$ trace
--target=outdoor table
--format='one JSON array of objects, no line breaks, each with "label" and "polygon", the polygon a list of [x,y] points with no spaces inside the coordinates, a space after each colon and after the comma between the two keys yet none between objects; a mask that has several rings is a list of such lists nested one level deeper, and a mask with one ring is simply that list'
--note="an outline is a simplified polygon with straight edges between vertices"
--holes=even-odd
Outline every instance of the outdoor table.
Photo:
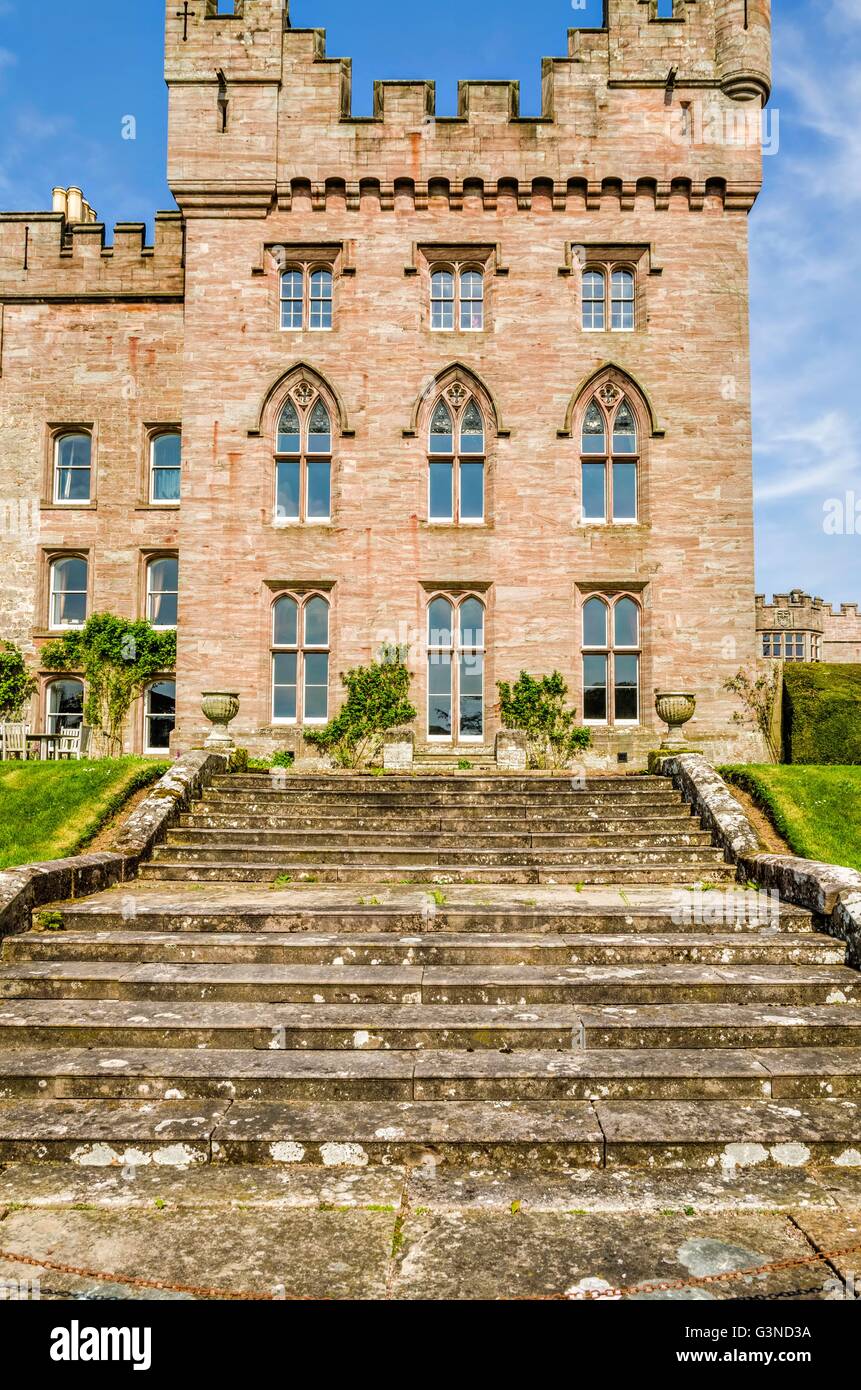
[{"label": "outdoor table", "polygon": [[38,760],[48,760],[56,757],[58,743],[61,736],[55,733],[31,733],[26,736],[29,751],[29,745],[36,745],[38,749]]}]

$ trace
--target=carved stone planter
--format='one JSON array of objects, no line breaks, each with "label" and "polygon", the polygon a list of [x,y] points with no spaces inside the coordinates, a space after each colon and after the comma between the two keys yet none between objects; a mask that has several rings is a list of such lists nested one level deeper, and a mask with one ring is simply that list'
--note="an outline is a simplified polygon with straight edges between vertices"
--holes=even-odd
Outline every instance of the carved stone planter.
[{"label": "carved stone planter", "polygon": [[230,752],[235,745],[227,728],[239,710],[239,695],[234,692],[219,692],[202,692],[202,711],[213,727],[203,746],[220,751]]},{"label": "carved stone planter", "polygon": [[675,747],[684,744],[682,728],[693,716],[696,706],[696,696],[689,692],[671,692],[655,690],[655,706],[658,716],[668,727],[668,733],[661,746],[666,747]]}]

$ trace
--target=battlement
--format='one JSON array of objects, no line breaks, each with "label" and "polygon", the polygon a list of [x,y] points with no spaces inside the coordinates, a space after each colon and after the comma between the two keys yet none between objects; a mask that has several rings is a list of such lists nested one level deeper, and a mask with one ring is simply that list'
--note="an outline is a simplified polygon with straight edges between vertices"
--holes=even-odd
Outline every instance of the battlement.
[{"label": "battlement", "polygon": [[460,81],[456,114],[438,115],[433,80],[376,81],[371,116],[353,115],[351,60],[327,55],[324,29],[292,29],[285,0],[244,0],[231,15],[218,14],[213,4],[166,2],[166,76],[170,92],[169,183],[184,212],[217,216],[226,207],[255,217],[288,203],[296,180],[324,189],[334,181],[349,186],[363,175],[377,182],[386,200],[398,179],[411,179],[419,198],[434,179],[461,175],[493,189],[502,177],[529,189],[536,178],[550,179],[557,199],[571,177],[583,177],[594,189],[608,180],[650,179],[668,190],[677,179],[703,190],[709,181],[722,181],[737,205],[749,207],[761,183],[761,109],[770,89],[770,0],[676,0],[672,19],[660,16],[657,0],[607,0],[602,28],[569,31],[567,55],[543,60],[541,112],[523,116],[517,80]]},{"label": "battlement", "polygon": [[[106,246],[105,224],[92,220],[69,222],[64,212],[0,213],[0,301],[11,303],[23,301],[106,300],[181,300],[184,293],[184,227],[181,213],[165,212],[156,214],[154,245],[145,244],[145,223],[117,223],[112,246]],[[61,190],[55,190],[55,203]]]}]

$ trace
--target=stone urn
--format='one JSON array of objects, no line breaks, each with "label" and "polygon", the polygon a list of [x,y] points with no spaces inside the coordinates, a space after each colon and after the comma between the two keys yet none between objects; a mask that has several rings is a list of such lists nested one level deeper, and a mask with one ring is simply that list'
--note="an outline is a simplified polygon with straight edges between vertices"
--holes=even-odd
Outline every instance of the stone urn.
[{"label": "stone urn", "polygon": [[658,716],[668,727],[668,733],[661,746],[665,748],[684,744],[682,728],[693,716],[696,706],[696,696],[689,692],[674,692],[662,691],[655,689],[655,706]]},{"label": "stone urn", "polygon": [[238,693],[218,691],[214,692],[202,692],[202,711],[213,727],[203,746],[219,751],[229,752],[234,748],[234,742],[228,730],[228,726],[238,713],[240,701]]}]

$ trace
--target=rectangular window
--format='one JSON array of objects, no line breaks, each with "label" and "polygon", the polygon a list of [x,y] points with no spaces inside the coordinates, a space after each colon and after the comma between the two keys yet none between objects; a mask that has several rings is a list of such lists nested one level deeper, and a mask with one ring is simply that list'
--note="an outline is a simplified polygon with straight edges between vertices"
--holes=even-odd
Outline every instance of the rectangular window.
[{"label": "rectangular window", "polygon": [[460,462],[460,520],[465,521],[484,521],[484,464],[475,462]]},{"label": "rectangular window", "polygon": [[276,721],[295,722],[297,717],[297,664],[298,658],[296,652],[286,652],[273,655],[273,717]]},{"label": "rectangular window", "polygon": [[587,722],[606,723],[608,714],[607,687],[607,675],[608,657],[603,654],[588,654],[583,657],[584,718]]},{"label": "rectangular window", "polygon": [[307,466],[307,520],[329,521],[330,517],[330,476],[331,466],[329,462],[309,462]]},{"label": "rectangular window", "polygon": [[304,655],[304,722],[325,723],[328,717],[328,676],[329,656],[328,652],[318,652],[306,651]]},{"label": "rectangular window", "polygon": [[453,521],[453,464],[449,462],[431,462],[429,466],[429,517],[431,521]]},{"label": "rectangular window", "polygon": [[483,689],[484,659],[482,653],[462,653],[460,659],[460,699],[459,732],[461,737],[479,739],[483,736]]},{"label": "rectangular window", "polygon": [[276,517],[284,519],[298,519],[300,514],[300,462],[296,460],[278,463],[276,471]]},{"label": "rectangular window", "polygon": [[582,515],[584,521],[605,521],[607,513],[606,508],[606,465],[602,462],[591,462],[582,464]]},{"label": "rectangular window", "polygon": [[451,655],[447,652],[430,653],[428,668],[428,734],[430,738],[439,737],[450,738],[452,730],[452,678]]},{"label": "rectangular window", "polygon": [[616,723],[639,723],[639,659],[637,655],[616,653],[614,660],[615,687],[614,692],[614,718]]},{"label": "rectangular window", "polygon": [[613,521],[637,521],[637,464],[632,462],[613,462]]}]

